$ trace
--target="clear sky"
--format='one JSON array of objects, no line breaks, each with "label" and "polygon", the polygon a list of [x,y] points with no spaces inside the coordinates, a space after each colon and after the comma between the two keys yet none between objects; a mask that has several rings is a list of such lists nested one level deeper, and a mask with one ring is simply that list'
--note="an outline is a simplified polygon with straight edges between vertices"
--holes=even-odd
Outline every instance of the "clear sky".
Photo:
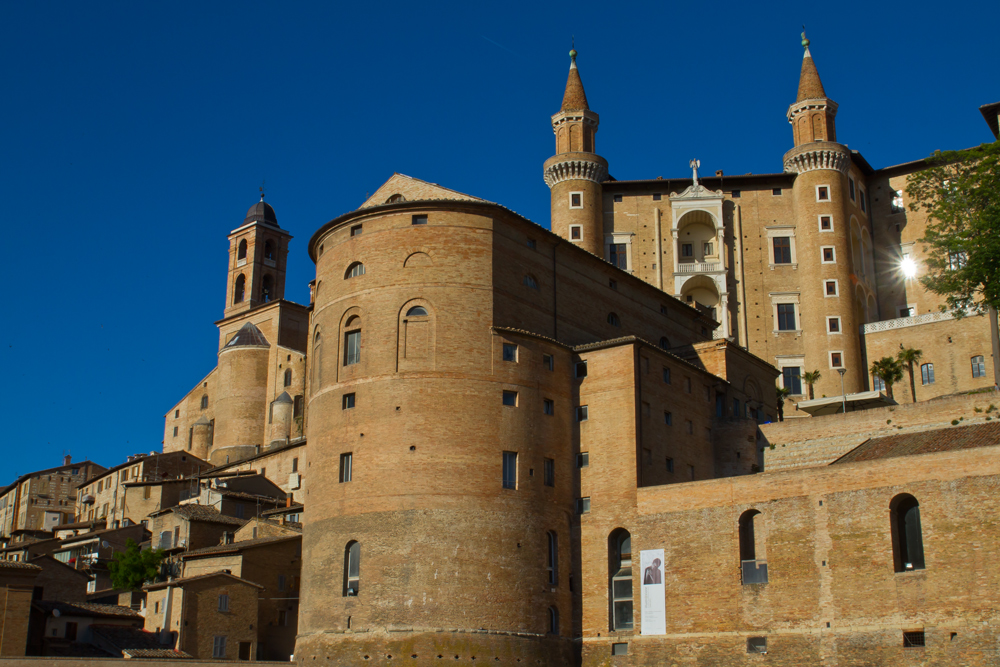
[{"label": "clear sky", "polygon": [[292,233],[286,298],[306,304],[314,268],[305,247],[319,225],[356,207],[396,171],[490,199],[548,227],[549,193],[542,180],[542,163],[555,149],[548,117],[560,108],[572,35],[590,105],[602,117],[596,145],[616,179],[684,177],[691,157],[700,158],[703,173],[779,172],[792,135],[784,114],[794,100],[802,52],[799,34],[804,23],[827,94],[839,103],[838,137],[879,167],[993,140],[977,107],[1000,100],[1000,71],[996,66],[997,0],[977,2],[753,3],[462,2],[447,3],[249,2],[5,2],[0,115],[0,186],[5,252],[0,268],[7,295],[2,322],[2,399],[7,421],[0,430],[0,485],[23,473],[59,464],[64,451],[111,467],[129,454],[160,449],[165,412],[214,367],[225,292],[228,232],[240,225],[263,180],[280,225]]}]

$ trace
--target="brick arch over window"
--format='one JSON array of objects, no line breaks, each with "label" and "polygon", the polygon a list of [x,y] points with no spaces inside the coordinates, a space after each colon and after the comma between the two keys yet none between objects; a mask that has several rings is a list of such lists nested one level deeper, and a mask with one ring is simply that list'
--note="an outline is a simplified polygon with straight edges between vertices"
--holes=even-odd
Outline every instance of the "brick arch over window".
[{"label": "brick arch over window", "polygon": [[264,247],[264,259],[266,260],[275,261],[276,257],[275,246],[274,242],[271,240],[266,240]]},{"label": "brick arch over window", "polygon": [[351,263],[346,269],[344,277],[345,280],[361,276],[365,274],[365,267],[363,263],[355,261]]},{"label": "brick arch over window", "polygon": [[404,268],[416,268],[420,267],[433,266],[433,260],[430,255],[425,252],[417,251],[409,255],[404,262]]},{"label": "brick arch over window", "polygon": [[323,375],[322,366],[323,368],[323,348],[322,346],[323,340],[320,328],[316,327],[313,338],[311,357],[311,391],[314,393],[322,387]]},{"label": "brick arch over window", "polygon": [[608,544],[608,572],[609,628],[614,631],[632,630],[634,626],[633,617],[632,558],[631,536],[629,532],[621,527],[609,533]]},{"label": "brick arch over window", "polygon": [[234,284],[233,305],[240,303],[245,299],[246,283],[246,278],[244,274],[240,274],[237,278]]},{"label": "brick arch over window", "polygon": [[246,239],[242,239],[238,245],[237,260],[245,260],[247,256],[247,252],[248,246]]},{"label": "brick arch over window", "polygon": [[906,572],[925,569],[925,564],[919,503],[915,497],[909,494],[900,494],[893,498],[890,504],[890,523],[892,538],[894,568],[895,572]]},{"label": "brick arch over window", "polygon": [[436,327],[436,311],[431,302],[423,298],[415,298],[404,303],[399,309],[397,335],[397,372],[432,369],[435,361]]},{"label": "brick arch over window", "polygon": [[343,381],[362,373],[365,366],[364,343],[364,329],[365,315],[359,307],[354,306],[346,310],[341,317],[339,327],[339,355],[337,361],[338,375],[338,381]]}]

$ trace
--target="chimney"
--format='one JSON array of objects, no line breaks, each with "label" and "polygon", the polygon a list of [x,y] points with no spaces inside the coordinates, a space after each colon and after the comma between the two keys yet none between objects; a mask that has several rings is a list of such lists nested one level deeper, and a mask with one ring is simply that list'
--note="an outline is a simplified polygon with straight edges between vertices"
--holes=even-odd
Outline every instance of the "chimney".
[{"label": "chimney", "polygon": [[64,456],[63,463],[64,466],[68,466],[71,465],[72,457],[68,454]]},{"label": "chimney", "polygon": [[291,507],[292,500],[292,496],[287,494],[286,499],[286,508]]}]

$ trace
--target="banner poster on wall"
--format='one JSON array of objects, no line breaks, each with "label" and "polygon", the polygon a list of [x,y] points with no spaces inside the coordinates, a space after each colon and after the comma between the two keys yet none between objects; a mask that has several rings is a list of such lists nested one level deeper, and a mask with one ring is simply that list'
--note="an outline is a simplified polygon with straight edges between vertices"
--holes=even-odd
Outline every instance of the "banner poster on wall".
[{"label": "banner poster on wall", "polygon": [[664,568],[664,549],[640,551],[641,585],[641,635],[666,635],[665,610],[665,590],[663,582]]}]

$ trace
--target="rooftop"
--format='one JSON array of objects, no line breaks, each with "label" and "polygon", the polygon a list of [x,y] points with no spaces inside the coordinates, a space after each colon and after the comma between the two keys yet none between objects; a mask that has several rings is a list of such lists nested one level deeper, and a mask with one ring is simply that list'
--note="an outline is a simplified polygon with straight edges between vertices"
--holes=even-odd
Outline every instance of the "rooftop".
[{"label": "rooftop", "polygon": [[950,451],[969,449],[1000,445],[1000,422],[962,426],[871,438],[830,464],[840,464]]},{"label": "rooftop", "polygon": [[161,516],[169,513],[173,513],[183,517],[191,521],[199,521],[209,523],[215,523],[241,526],[246,523],[246,520],[221,514],[215,507],[192,503],[188,503],[164,509],[154,513],[150,516]]},{"label": "rooftop", "polygon": [[243,583],[257,588],[263,590],[264,587],[248,580],[241,578],[226,572],[213,572],[205,574],[189,577],[178,578],[163,582],[159,582],[152,584],[148,584],[143,587],[144,590],[155,590],[172,586],[178,586],[182,587],[187,584],[198,581],[206,580],[211,578],[222,577],[232,580],[236,583]]},{"label": "rooftop", "polygon": [[180,555],[182,559],[226,553],[238,553],[247,549],[264,546],[275,543],[292,540],[301,540],[301,535],[293,535],[291,536],[283,535],[279,536],[260,537],[248,540],[244,540],[227,544],[222,544],[186,552]]},{"label": "rooftop", "polygon": [[78,616],[111,618],[134,619],[140,621],[144,618],[137,612],[128,607],[116,605],[109,605],[84,602],[69,603],[56,601],[39,600],[32,603],[34,607],[48,615],[57,610],[61,616]]}]

